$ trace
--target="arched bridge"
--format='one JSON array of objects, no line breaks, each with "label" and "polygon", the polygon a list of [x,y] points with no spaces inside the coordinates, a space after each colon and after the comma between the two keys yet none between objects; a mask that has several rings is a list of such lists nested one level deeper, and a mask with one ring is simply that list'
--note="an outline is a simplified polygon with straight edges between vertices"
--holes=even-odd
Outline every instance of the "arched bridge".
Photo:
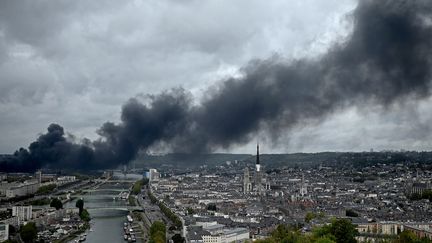
[{"label": "arched bridge", "polygon": [[[130,211],[143,211],[143,208],[138,206],[105,206],[107,207],[102,206],[100,207],[86,207],[84,208],[90,212],[93,211],[110,210]],[[76,208],[69,208],[72,209],[78,209]]]},{"label": "arched bridge", "polygon": [[110,210],[130,211],[143,211],[142,207],[134,206],[117,206],[119,207],[114,206],[112,207],[100,207],[90,208],[86,208],[89,212],[93,211]]},{"label": "arched bridge", "polygon": [[102,189],[85,189],[81,191],[84,192],[128,192],[128,189],[122,189],[118,188],[118,189],[113,188],[109,189],[110,188],[105,189],[101,188]]}]

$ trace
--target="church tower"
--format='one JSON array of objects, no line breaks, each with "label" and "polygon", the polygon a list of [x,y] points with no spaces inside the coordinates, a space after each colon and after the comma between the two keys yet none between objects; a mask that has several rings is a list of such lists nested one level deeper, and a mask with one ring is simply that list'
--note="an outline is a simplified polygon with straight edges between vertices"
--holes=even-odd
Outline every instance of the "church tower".
[{"label": "church tower", "polygon": [[257,144],[257,148],[256,163],[255,180],[255,190],[258,195],[262,195],[264,192],[263,180],[261,172],[261,168],[259,156],[259,144]]},{"label": "church tower", "polygon": [[243,184],[243,192],[246,194],[250,192],[251,192],[252,188],[252,184],[250,180],[249,168],[248,170],[247,166],[244,171]]},{"label": "church tower", "polygon": [[259,152],[259,144],[257,144],[256,160],[255,167],[255,171],[251,171],[246,167],[244,171],[243,180],[243,191],[245,194],[249,194],[262,196],[266,194],[266,192],[271,190],[270,186],[270,182],[267,179],[267,175],[261,171],[261,168]]}]

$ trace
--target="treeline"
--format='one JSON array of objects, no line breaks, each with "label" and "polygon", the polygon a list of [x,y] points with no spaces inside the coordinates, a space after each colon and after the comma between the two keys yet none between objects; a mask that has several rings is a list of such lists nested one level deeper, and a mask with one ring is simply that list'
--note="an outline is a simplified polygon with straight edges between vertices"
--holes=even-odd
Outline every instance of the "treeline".
[{"label": "treeline", "polygon": [[149,191],[151,190],[148,190],[148,195],[151,202],[151,203],[156,204],[158,201],[154,195]]},{"label": "treeline", "polygon": [[350,220],[346,219],[334,219],[331,224],[325,225],[321,227],[317,228],[313,230],[312,234],[302,234],[300,229],[290,226],[280,225],[272,232],[270,237],[266,239],[254,241],[256,243],[279,243],[283,242],[288,243],[355,243],[357,242],[355,238],[357,236],[358,232],[355,227]]},{"label": "treeline", "polygon": [[56,189],[57,185],[55,184],[49,184],[47,185],[42,186],[37,190],[36,194],[46,194],[50,193]]},{"label": "treeline", "polygon": [[170,209],[162,202],[159,202],[153,194],[149,191],[148,190],[148,195],[150,200],[153,204],[157,204],[162,212],[173,222],[176,227],[180,228],[182,227],[182,223],[179,217]]},{"label": "treeline", "polygon": [[[291,226],[283,225],[279,225],[271,234],[269,238],[254,241],[254,243],[357,243],[356,237],[359,233],[349,219],[333,219],[331,223],[320,227],[314,228],[310,234],[305,234],[301,232],[301,229]],[[393,239],[382,239],[372,242],[385,243],[432,243],[432,240],[425,238],[420,238],[410,231],[404,231]],[[370,240],[365,242],[371,242]]]},{"label": "treeline", "polygon": [[143,186],[148,184],[149,180],[146,178],[144,179],[142,179],[135,182],[132,188],[132,194],[137,195],[140,193]]},{"label": "treeline", "polygon": [[172,210],[168,208],[165,204],[160,202],[159,205],[160,208],[163,213],[174,223],[176,227],[180,228],[182,227],[182,223],[180,219],[176,214],[172,212]]},{"label": "treeline", "polygon": [[150,230],[150,236],[149,243],[165,243],[166,241],[166,227],[164,223],[160,221],[156,221],[151,225]]}]

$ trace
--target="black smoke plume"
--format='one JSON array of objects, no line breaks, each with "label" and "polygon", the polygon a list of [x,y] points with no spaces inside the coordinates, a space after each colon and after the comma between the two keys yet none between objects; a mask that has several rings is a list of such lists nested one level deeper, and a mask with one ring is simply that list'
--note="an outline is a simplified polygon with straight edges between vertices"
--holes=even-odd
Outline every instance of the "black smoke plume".
[{"label": "black smoke plume", "polygon": [[192,96],[183,89],[174,89],[155,96],[149,96],[148,102],[141,102],[137,99],[132,99],[123,106],[120,124],[106,123],[99,129],[100,140],[77,143],[68,141],[61,126],[54,124],[50,125],[47,133],[42,135],[26,149],[21,149],[0,164],[0,171],[32,171],[41,167],[77,168],[81,169],[108,168],[123,164],[133,159],[140,150],[146,150],[154,146],[163,146],[174,151],[210,151],[216,148],[226,148],[234,144],[241,144],[247,142],[260,130],[276,137],[281,130],[289,130],[296,126],[305,122],[322,120],[327,116],[351,106],[377,105],[387,108],[399,103],[430,97],[432,53],[432,2],[427,0],[361,0],[352,15],[353,19],[353,31],[346,41],[335,45],[324,55],[318,58],[289,61],[276,57],[265,60],[254,60],[242,69],[243,77],[224,80],[217,87],[210,88],[199,105],[194,105]]}]

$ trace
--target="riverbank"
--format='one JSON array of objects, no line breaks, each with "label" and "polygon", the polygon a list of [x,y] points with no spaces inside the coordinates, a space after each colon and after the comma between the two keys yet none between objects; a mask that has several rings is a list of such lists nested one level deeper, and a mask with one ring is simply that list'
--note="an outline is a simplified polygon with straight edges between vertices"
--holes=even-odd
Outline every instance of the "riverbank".
[{"label": "riverbank", "polygon": [[52,243],[64,243],[72,241],[80,236],[85,233],[86,233],[89,228],[90,230],[90,223],[86,222],[83,227],[80,229],[61,239],[55,241]]}]

